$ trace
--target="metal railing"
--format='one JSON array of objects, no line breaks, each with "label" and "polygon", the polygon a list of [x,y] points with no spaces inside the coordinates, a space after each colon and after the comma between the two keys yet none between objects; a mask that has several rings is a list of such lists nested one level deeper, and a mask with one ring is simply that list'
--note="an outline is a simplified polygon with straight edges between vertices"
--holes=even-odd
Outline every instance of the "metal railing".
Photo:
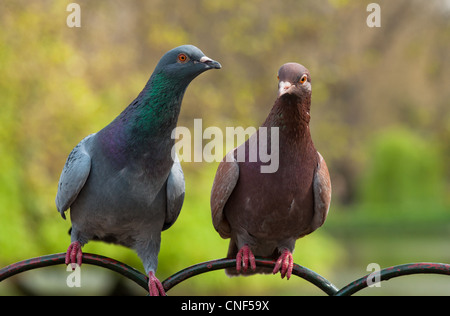
[{"label": "metal railing", "polygon": [[[368,280],[371,280],[371,274],[362,277],[339,289],[326,279],[315,272],[295,263],[292,274],[305,280],[316,286],[328,295],[333,296],[349,296],[369,286]],[[421,262],[392,266],[379,271],[379,281],[385,281],[397,277],[415,274],[435,274],[450,275],[450,264]],[[87,253],[83,253],[83,264],[89,264],[99,266],[116,272],[133,281],[143,288],[148,291],[148,277],[134,268],[126,264],[104,256]],[[236,259],[225,259],[227,258],[209,261],[190,266],[172,275],[162,282],[162,284],[166,292],[178,284],[194,276],[216,270],[235,267],[236,263]],[[14,275],[30,270],[54,265],[65,264],[65,253],[59,253],[25,260],[12,264],[0,270],[0,282]],[[261,267],[274,268],[275,261],[262,258],[256,258],[256,265]]]}]

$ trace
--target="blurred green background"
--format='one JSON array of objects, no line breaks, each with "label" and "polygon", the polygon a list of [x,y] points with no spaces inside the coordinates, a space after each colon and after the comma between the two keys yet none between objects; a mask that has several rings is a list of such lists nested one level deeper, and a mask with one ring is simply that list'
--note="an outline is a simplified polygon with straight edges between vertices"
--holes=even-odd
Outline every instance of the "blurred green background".
[{"label": "blurred green background", "polygon": [[[186,92],[178,124],[193,129],[193,118],[203,118],[203,126],[260,126],[276,98],[277,70],[284,63],[294,61],[304,64],[311,71],[313,88],[311,129],[315,145],[327,161],[332,180],[333,196],[328,220],[320,230],[296,242],[295,262],[312,269],[340,287],[368,273],[366,266],[373,262],[383,267],[418,261],[450,262],[450,9],[450,1],[377,1],[381,8],[381,28],[369,28],[366,24],[368,1],[326,0],[311,1],[225,0],[77,1],[81,7],[81,28],[69,28],[66,24],[68,1],[36,0],[32,1],[2,0],[0,15],[0,267],[28,258],[65,251],[70,241],[68,230],[71,222],[61,220],[54,203],[59,176],[68,154],[83,137],[102,128],[120,113],[140,92],[161,56],[171,48],[188,43],[198,46],[210,57],[221,62],[223,69],[206,73],[193,81]],[[217,163],[184,163],[186,198],[180,217],[174,226],[163,234],[157,276],[162,280],[183,268],[204,261],[225,257],[228,245],[214,230],[210,218],[209,197]],[[0,294],[89,294],[146,294],[130,281],[96,267],[84,265],[80,289],[68,288],[65,281],[69,274],[63,265],[27,272],[0,283]],[[304,280],[294,277],[289,281],[270,275],[229,278],[220,270],[190,279],[172,289],[170,295],[271,295],[324,294]],[[365,289],[360,295],[397,294],[450,294],[450,278],[427,275],[405,277],[382,283],[381,288]],[[83,250],[109,256],[143,270],[141,263],[134,252],[123,247],[90,241]]]}]

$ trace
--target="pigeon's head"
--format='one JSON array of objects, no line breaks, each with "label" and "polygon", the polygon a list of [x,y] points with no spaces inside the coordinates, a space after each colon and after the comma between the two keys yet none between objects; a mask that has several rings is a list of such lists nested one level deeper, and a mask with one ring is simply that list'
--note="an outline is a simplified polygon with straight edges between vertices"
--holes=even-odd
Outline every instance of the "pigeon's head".
[{"label": "pigeon's head", "polygon": [[278,74],[278,97],[286,94],[298,96],[299,98],[303,99],[311,96],[311,77],[308,69],[301,65],[297,63],[286,63],[279,69]]},{"label": "pigeon's head", "polygon": [[197,76],[203,72],[210,69],[220,69],[221,67],[220,63],[208,57],[198,48],[192,45],[184,45],[175,48],[167,52],[160,60],[155,69],[155,73],[162,73],[166,76],[172,78],[177,81],[179,80],[188,83]]}]

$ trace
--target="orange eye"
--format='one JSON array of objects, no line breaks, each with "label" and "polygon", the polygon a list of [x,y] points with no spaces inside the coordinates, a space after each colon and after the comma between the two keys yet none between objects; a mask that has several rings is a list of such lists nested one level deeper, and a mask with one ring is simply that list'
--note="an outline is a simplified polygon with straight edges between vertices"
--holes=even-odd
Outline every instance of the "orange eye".
[{"label": "orange eye", "polygon": [[187,55],[186,55],[182,53],[178,55],[178,61],[183,63],[187,61],[188,59]]},{"label": "orange eye", "polygon": [[304,84],[307,80],[307,76],[305,73],[301,78],[299,82],[302,84]]}]

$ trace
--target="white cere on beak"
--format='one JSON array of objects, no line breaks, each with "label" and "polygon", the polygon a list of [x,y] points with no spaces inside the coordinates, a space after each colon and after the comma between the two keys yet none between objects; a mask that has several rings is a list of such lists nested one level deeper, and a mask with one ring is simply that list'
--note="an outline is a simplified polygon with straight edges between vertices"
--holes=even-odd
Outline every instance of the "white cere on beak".
[{"label": "white cere on beak", "polygon": [[212,62],[213,60],[206,56],[204,56],[200,58],[200,61],[201,63]]},{"label": "white cere on beak", "polygon": [[287,92],[287,90],[293,85],[289,82],[283,81],[280,81],[278,86],[279,88],[278,92],[278,96],[280,96]]}]

